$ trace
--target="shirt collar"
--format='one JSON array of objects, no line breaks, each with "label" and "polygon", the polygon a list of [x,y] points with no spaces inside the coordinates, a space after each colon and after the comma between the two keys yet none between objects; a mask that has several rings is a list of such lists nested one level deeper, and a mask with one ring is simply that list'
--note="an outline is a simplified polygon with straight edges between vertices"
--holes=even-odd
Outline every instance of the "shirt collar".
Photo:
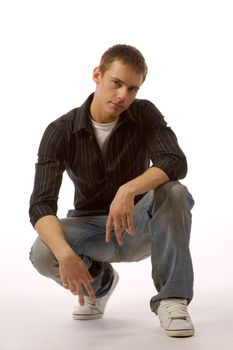
[{"label": "shirt collar", "polygon": [[75,133],[83,129],[84,129],[87,131],[91,130],[90,129],[90,123],[89,119],[90,111],[90,107],[94,94],[93,92],[82,105],[78,108],[77,109],[75,118],[74,123],[73,133]]},{"label": "shirt collar", "polygon": [[[93,99],[94,93],[92,93],[82,105],[78,108],[77,109],[75,118],[74,123],[73,133],[75,133],[83,129],[89,132],[92,130],[91,124],[89,119],[90,113],[90,109],[91,103]],[[121,124],[125,123],[129,121],[130,122],[138,123],[139,122],[136,116],[135,110],[134,106],[135,108],[136,99],[127,110],[123,112],[120,116],[119,121]]]}]

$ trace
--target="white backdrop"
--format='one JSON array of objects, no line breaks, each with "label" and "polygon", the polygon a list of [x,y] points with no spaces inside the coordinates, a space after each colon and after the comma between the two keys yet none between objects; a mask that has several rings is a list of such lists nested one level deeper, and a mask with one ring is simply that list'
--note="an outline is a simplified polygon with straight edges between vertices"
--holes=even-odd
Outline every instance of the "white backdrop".
[{"label": "white backdrop", "polygon": [[[187,185],[196,201],[193,217],[193,225],[191,245],[196,277],[196,295],[213,293],[217,298],[233,292],[232,271],[232,236],[233,232],[232,207],[232,133],[231,122],[232,114],[233,60],[232,37],[233,29],[231,1],[185,0],[132,1],[118,0],[79,1],[61,0],[19,1],[7,0],[0,3],[0,31],[1,39],[0,90],[1,135],[0,140],[1,164],[1,258],[2,280],[8,279],[10,265],[14,271],[16,261],[26,262],[29,248],[36,235],[28,220],[28,203],[32,188],[37,150],[43,132],[48,123],[80,104],[95,89],[91,77],[93,68],[98,65],[101,54],[110,46],[117,43],[134,44],[144,55],[149,67],[148,77],[137,97],[150,99],[165,116],[168,123],[176,133],[180,144],[188,158],[189,172],[183,183]],[[59,202],[59,216],[65,216],[68,209],[72,207],[73,188],[65,175]],[[146,261],[140,265],[143,269],[150,262]]]}]

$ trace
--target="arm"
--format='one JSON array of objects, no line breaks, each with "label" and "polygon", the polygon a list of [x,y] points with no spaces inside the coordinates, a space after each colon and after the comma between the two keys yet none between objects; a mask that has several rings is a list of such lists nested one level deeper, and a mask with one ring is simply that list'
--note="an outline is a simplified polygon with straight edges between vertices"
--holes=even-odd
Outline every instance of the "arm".
[{"label": "arm", "polygon": [[95,301],[95,295],[93,290],[91,286],[91,282],[93,282],[93,279],[84,263],[72,249],[69,245],[65,239],[61,224],[57,217],[53,215],[48,215],[39,219],[36,223],[35,228],[38,233],[40,237],[52,251],[56,257],[59,263],[59,270],[60,274],[64,287],[70,290],[74,294],[79,296],[79,301],[82,306],[84,303],[84,299],[82,286],[85,287],[91,298]]},{"label": "arm", "polygon": [[38,154],[38,161],[36,165],[36,171],[33,191],[30,202],[30,219],[33,226],[34,226],[40,237],[47,245],[55,255],[59,263],[59,270],[61,278],[65,288],[69,289],[73,293],[79,295],[79,299],[81,306],[84,302],[83,291],[82,286],[84,286],[93,300],[96,298],[90,283],[92,279],[86,266],[69,245],[65,239],[61,224],[56,216],[58,195],[62,180],[62,176],[65,169],[65,155],[64,151],[67,146],[64,135],[63,130],[52,123],[46,130],[41,141]]},{"label": "arm", "polygon": [[121,233],[124,228],[130,235],[134,235],[135,233],[132,216],[134,204],[134,200],[135,196],[149,191],[156,188],[161,185],[169,181],[169,178],[164,171],[156,167],[152,167],[148,169],[141,175],[121,186],[118,190],[111,204],[108,218],[106,226],[106,240],[108,243],[111,239],[111,231],[113,223],[117,240],[120,245],[123,244]]},{"label": "arm", "polygon": [[138,101],[135,105],[136,113],[138,120],[140,120],[141,125],[147,145],[148,155],[153,165],[152,167],[148,169],[141,175],[126,183],[119,188],[111,204],[106,227],[106,241],[109,242],[111,238],[111,230],[113,224],[118,243],[123,244],[121,233],[125,229],[131,235],[135,234],[133,225],[132,216],[134,204],[134,199],[136,195],[145,193],[171,180],[177,180],[182,178],[186,175],[187,169],[187,165],[186,158],[178,143],[176,136],[170,127],[168,127],[162,115],[154,105],[149,101]]}]

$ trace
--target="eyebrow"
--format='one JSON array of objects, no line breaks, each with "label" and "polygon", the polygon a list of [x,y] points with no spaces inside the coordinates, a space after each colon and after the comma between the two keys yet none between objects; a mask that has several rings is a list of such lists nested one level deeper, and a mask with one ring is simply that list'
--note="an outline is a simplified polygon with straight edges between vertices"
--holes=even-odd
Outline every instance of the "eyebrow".
[{"label": "eyebrow", "polygon": [[126,85],[124,81],[120,80],[119,78],[113,77],[112,78],[112,79],[127,86],[128,87],[126,88],[135,89],[139,90],[140,86],[131,85],[129,86]]}]

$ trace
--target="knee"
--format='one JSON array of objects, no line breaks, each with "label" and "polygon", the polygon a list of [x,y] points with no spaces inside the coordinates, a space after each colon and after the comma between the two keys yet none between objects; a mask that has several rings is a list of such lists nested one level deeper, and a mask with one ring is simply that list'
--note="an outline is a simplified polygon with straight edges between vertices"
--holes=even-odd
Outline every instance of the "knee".
[{"label": "knee", "polygon": [[169,202],[172,206],[179,207],[183,207],[188,209],[191,210],[194,204],[194,201],[191,194],[189,192],[187,188],[179,182],[177,181],[171,181],[161,186],[157,189],[155,191],[155,198],[163,202],[165,201]]},{"label": "knee", "polygon": [[54,267],[57,263],[58,266],[58,263],[54,255],[51,250],[47,247],[45,243],[38,237],[33,245],[31,249],[29,258],[33,265],[39,273],[47,277],[49,277],[52,275],[52,271]]}]

